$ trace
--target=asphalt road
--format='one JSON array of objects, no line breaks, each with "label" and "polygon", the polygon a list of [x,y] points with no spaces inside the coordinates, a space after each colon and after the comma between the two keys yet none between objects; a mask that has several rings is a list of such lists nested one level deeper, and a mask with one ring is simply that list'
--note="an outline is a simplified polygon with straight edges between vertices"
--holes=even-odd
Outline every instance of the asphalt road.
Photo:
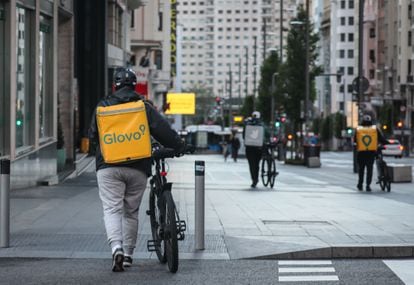
[{"label": "asphalt road", "polygon": [[179,271],[175,275],[168,272],[166,266],[160,264],[154,260],[140,260],[125,272],[119,273],[113,273],[110,269],[110,259],[22,259],[10,258],[8,259],[0,259],[0,284],[135,284],[287,284],[363,284],[390,285],[405,284],[380,260],[337,260],[331,261],[325,260],[320,262],[312,261],[301,264],[296,261],[248,260],[225,261],[213,260],[181,260]]}]

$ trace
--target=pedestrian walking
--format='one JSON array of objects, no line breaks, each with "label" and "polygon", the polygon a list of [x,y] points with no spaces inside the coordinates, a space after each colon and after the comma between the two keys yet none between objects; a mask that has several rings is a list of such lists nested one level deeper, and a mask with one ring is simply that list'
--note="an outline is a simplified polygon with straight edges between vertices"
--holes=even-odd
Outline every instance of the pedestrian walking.
[{"label": "pedestrian walking", "polygon": [[243,134],[244,142],[246,150],[246,156],[248,161],[250,174],[252,181],[251,187],[255,188],[258,182],[259,172],[259,166],[262,154],[262,149],[264,137],[264,129],[262,121],[260,119],[260,112],[254,111],[251,116],[245,120],[245,124],[243,130]]},{"label": "pedestrian walking", "polygon": [[357,189],[362,192],[363,186],[365,167],[367,171],[365,185],[366,183],[366,191],[370,192],[371,190],[370,185],[372,181],[373,170],[373,166],[378,148],[378,143],[386,144],[387,142],[382,133],[373,123],[370,115],[367,114],[362,117],[361,126],[357,127],[354,138],[354,141],[356,145],[357,156],[358,172],[358,180]]},{"label": "pedestrian walking", "polygon": [[[96,161],[97,179],[99,190],[99,195],[102,202],[104,222],[108,241],[112,251],[112,271],[119,272],[132,265],[132,258],[137,241],[138,227],[138,212],[147,183],[147,179],[151,174],[151,136],[163,145],[175,149],[179,154],[184,151],[185,145],[178,135],[155,108],[134,91],[137,80],[135,73],[131,70],[123,68],[116,71],[114,76],[115,92],[99,102],[93,116],[89,132],[89,138],[96,144]],[[109,112],[111,116],[105,117]]]}]

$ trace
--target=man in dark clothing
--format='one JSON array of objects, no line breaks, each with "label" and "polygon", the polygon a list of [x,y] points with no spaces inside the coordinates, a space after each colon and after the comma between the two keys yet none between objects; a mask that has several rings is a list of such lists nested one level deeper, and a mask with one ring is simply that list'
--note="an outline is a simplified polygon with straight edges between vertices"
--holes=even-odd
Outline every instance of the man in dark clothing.
[{"label": "man in dark clothing", "polygon": [[249,165],[249,169],[252,181],[251,188],[255,188],[258,182],[260,161],[262,156],[263,132],[261,136],[259,134],[256,140],[257,143],[249,145],[246,138],[246,127],[249,125],[260,126],[264,127],[260,119],[260,114],[258,111],[254,111],[251,118],[246,119],[245,124],[243,131],[243,137],[245,142],[246,156]]},{"label": "man in dark clothing", "polygon": [[386,144],[387,142],[382,133],[373,123],[370,115],[364,115],[361,124],[357,129],[355,133],[354,140],[356,144],[357,153],[358,175],[358,181],[357,188],[360,192],[363,190],[363,185],[365,168],[367,169],[366,182],[366,191],[370,192],[371,190],[370,185],[372,181],[373,170],[373,166],[379,143]]},{"label": "man in dark clothing", "polygon": [[[146,188],[147,179],[151,174],[151,158],[146,158],[120,163],[105,163],[99,144],[100,139],[96,119],[96,109],[92,120],[89,132],[89,139],[96,144],[96,165],[99,193],[103,206],[105,226],[109,243],[111,247],[113,260],[112,265],[112,271],[123,271],[125,267],[131,266],[133,253],[136,245],[138,229],[138,212],[142,197]],[[145,103],[146,115],[151,136],[163,145],[176,150],[177,154],[183,153],[185,145],[176,132],[171,128],[169,124],[150,103]],[[114,80],[116,92],[99,102],[97,106],[110,106],[142,100],[141,96],[135,93],[136,77],[134,71],[127,69],[121,69],[116,71]],[[138,143],[136,147],[140,147]]]}]

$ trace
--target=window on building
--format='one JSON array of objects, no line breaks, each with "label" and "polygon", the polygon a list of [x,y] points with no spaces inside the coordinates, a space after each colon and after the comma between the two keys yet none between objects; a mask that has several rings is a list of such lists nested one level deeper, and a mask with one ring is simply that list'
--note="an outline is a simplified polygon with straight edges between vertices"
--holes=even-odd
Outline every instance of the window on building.
[{"label": "window on building", "polygon": [[340,25],[344,26],[345,24],[346,26],[346,18],[345,17],[341,17],[340,20]]},{"label": "window on building", "polygon": [[344,84],[340,85],[339,90],[340,93],[343,93],[344,91],[344,85],[342,85]]},{"label": "window on building", "polygon": [[409,42],[407,42],[409,47],[410,46],[412,45],[412,33],[410,30],[408,33],[408,37],[407,41]]},{"label": "window on building", "polygon": [[370,49],[369,54],[369,58],[374,64],[376,60],[375,57],[375,51],[374,49]]},{"label": "window on building", "polygon": [[339,50],[339,58],[345,58],[345,50]]},{"label": "window on building", "polygon": [[52,43],[52,24],[53,22],[51,18],[41,15],[40,18],[39,45],[39,99],[38,97],[39,105],[39,138],[51,137],[53,134],[53,118],[52,116],[53,112],[52,77],[49,75],[53,73],[52,66],[52,50],[53,52]]},{"label": "window on building", "polygon": [[354,42],[354,34],[353,33],[349,33],[348,36],[348,42]]},{"label": "window on building", "polygon": [[348,58],[350,59],[354,58],[354,50],[353,49],[349,49],[348,52]]},{"label": "window on building", "polygon": [[353,92],[353,88],[352,84],[348,84],[347,87],[347,93],[352,93]]},{"label": "window on building", "polygon": [[376,36],[375,28],[370,28],[369,34],[370,38],[375,38]]},{"label": "window on building", "polygon": [[340,36],[340,40],[341,42],[345,42],[345,33],[341,33]]},{"label": "window on building", "polygon": [[411,75],[412,73],[412,61],[410,60],[407,61],[408,70],[407,71],[408,75]]},{"label": "window on building", "polygon": [[354,67],[351,66],[346,69],[348,69],[347,72],[348,75],[354,75]]},{"label": "window on building", "polygon": [[130,22],[130,28],[134,28],[135,26],[135,14],[134,9],[131,13]]},{"label": "window on building", "polygon": [[343,9],[347,8],[346,7],[346,1],[345,0],[341,0],[340,4],[340,8]]},{"label": "window on building", "polygon": [[352,16],[348,18],[348,25],[350,25],[350,26],[354,25],[354,17]]},{"label": "window on building", "polygon": [[17,79],[16,98],[16,139],[15,143],[17,148],[30,145],[33,141],[30,141],[30,131],[34,126],[30,122],[34,122],[33,113],[30,108],[32,103],[30,99],[31,95],[30,85],[32,72],[31,71],[32,66],[30,60],[32,56],[31,52],[32,48],[31,24],[32,16],[30,10],[20,7],[16,8],[17,45],[16,46],[17,60],[16,81]]},{"label": "window on building", "polygon": [[354,0],[349,0],[348,8],[350,9],[354,9]]},{"label": "window on building", "polygon": [[341,66],[343,67],[339,67],[338,72],[338,73],[345,74],[345,67]]},{"label": "window on building", "polygon": [[374,69],[370,69],[369,72],[369,79],[374,79],[375,77],[375,70]]}]

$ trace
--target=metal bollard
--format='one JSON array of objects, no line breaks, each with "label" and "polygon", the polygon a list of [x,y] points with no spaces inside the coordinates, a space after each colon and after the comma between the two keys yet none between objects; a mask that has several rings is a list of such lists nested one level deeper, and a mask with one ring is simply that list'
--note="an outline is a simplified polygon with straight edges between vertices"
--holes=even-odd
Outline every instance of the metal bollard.
[{"label": "metal bollard", "polygon": [[205,236],[204,232],[205,228],[205,161],[195,161],[195,246],[196,250],[205,250]]},{"label": "metal bollard", "polygon": [[10,227],[10,167],[10,160],[3,159],[5,160],[0,160],[0,247],[9,247]]}]

